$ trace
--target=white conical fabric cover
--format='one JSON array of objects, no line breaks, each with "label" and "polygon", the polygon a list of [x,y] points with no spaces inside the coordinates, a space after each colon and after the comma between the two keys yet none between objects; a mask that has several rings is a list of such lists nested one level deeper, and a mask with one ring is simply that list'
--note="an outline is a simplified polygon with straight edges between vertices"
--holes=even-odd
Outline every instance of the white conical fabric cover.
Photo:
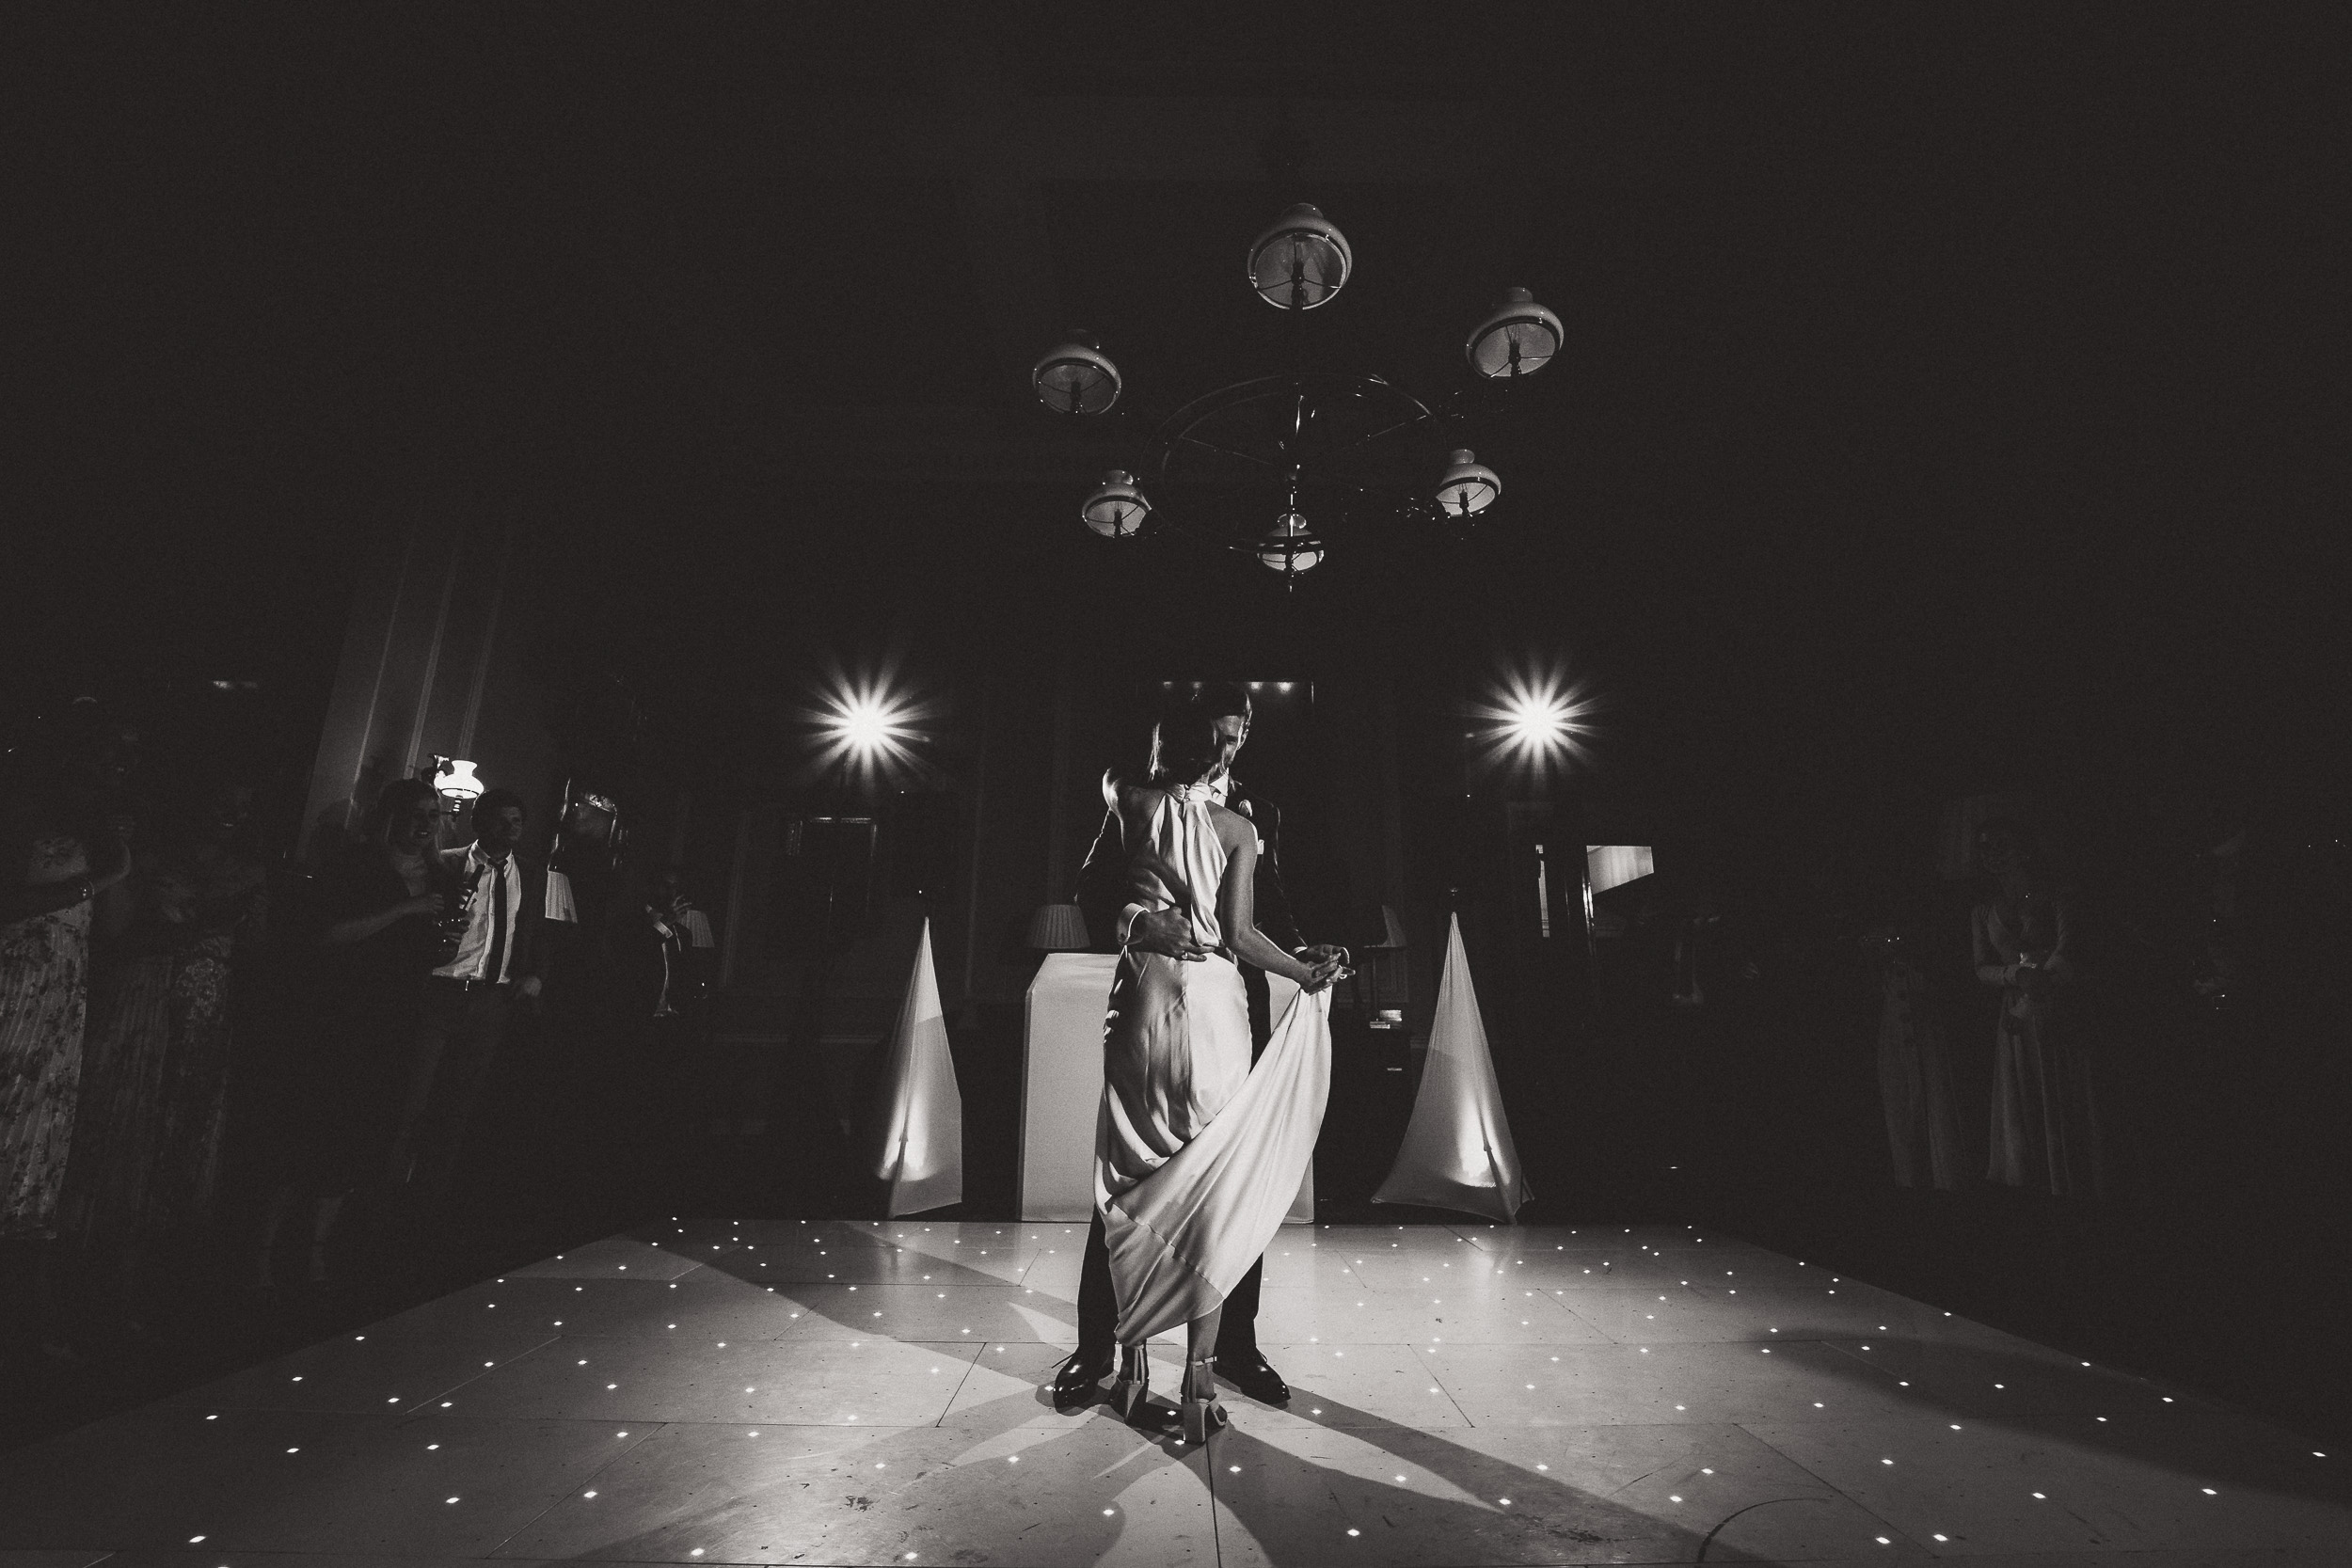
[{"label": "white conical fabric cover", "polygon": [[961,1202],[963,1194],[961,1103],[935,976],[930,926],[926,918],[880,1085],[882,1134],[876,1175],[889,1185],[886,1213],[893,1218]]},{"label": "white conical fabric cover", "polygon": [[1460,1210],[1509,1222],[1531,1196],[1509,1128],[1474,991],[1456,915],[1453,920],[1435,1018],[1414,1109],[1396,1161],[1373,1200]]}]

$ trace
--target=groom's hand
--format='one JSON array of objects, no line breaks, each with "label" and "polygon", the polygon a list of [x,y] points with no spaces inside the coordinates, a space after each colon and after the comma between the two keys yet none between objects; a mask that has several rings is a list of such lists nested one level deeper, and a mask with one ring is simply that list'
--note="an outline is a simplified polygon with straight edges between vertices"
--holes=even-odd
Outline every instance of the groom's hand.
[{"label": "groom's hand", "polygon": [[1346,947],[1336,944],[1326,943],[1311,945],[1299,949],[1296,956],[1311,965],[1318,964],[1336,959],[1340,968],[1343,970],[1352,967],[1350,956]]},{"label": "groom's hand", "polygon": [[1135,915],[1130,927],[1127,945],[1140,951],[1158,954],[1185,961],[1204,960],[1208,952],[1194,937],[1189,920],[1175,911],[1143,911]]}]

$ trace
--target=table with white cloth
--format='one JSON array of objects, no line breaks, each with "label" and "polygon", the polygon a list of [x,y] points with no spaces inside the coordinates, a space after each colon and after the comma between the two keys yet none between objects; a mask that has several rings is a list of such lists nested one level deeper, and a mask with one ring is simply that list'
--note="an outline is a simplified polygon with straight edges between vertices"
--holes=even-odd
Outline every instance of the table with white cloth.
[{"label": "table with white cloth", "polygon": [[[1103,1030],[1118,958],[1110,954],[1057,953],[1048,955],[1025,996],[1022,1106],[1019,1160],[1019,1212],[1024,1221],[1086,1221],[1092,1215],[1096,1125],[1103,1090]],[[1268,974],[1271,1017],[1279,1020],[1297,991],[1294,982]],[[1313,1179],[1311,1167],[1285,1223],[1312,1223]]]}]

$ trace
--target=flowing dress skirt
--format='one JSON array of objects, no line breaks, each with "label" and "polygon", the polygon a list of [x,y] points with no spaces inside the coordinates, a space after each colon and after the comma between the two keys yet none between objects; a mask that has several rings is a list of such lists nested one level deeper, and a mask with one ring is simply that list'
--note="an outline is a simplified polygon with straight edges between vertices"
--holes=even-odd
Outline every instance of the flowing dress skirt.
[{"label": "flowing dress skirt", "polygon": [[1119,1313],[1116,1338],[1129,1345],[1202,1315],[1219,1306],[1273,1239],[1307,1175],[1325,1109],[1329,1075],[1328,992],[1295,998],[1253,1069],[1247,994],[1240,971],[1222,954],[1191,963],[1130,949],[1121,956],[1105,1023],[1104,1096],[1098,1119],[1095,1203],[1103,1216]]}]

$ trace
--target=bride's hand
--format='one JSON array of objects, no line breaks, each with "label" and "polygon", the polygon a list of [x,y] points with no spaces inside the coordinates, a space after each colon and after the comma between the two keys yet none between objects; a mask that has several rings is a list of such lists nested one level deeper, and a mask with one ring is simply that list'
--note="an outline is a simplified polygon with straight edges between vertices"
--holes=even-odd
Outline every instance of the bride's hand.
[{"label": "bride's hand", "polygon": [[1310,994],[1317,993],[1327,989],[1346,972],[1343,959],[1337,957],[1322,959],[1309,968],[1305,979],[1300,982],[1302,990]]}]

